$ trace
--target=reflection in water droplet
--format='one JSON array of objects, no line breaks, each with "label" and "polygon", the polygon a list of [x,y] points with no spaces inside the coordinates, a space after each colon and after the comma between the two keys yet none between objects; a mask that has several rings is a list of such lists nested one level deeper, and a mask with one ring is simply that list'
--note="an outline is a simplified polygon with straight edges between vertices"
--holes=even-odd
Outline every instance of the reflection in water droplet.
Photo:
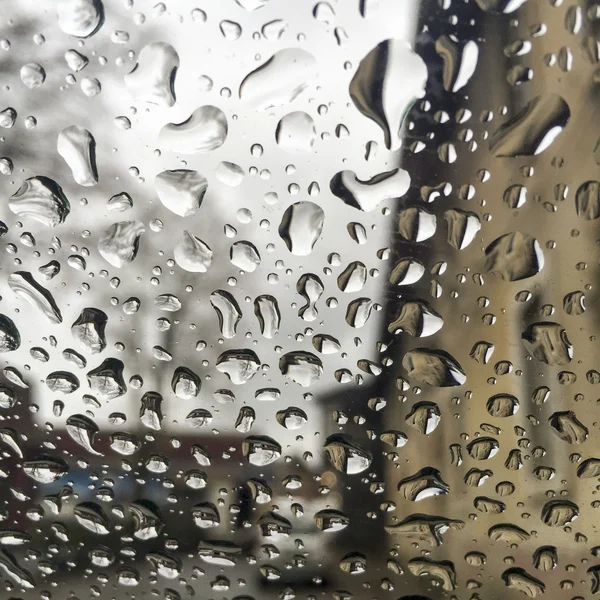
[{"label": "reflection in water droplet", "polygon": [[468,83],[475,71],[477,65],[479,49],[475,41],[459,42],[455,36],[442,35],[436,40],[435,47],[437,54],[443,59],[443,81],[444,89],[449,92],[457,92]]},{"label": "reflection in water droplet", "polygon": [[275,297],[268,295],[261,295],[256,298],[254,302],[254,311],[259,323],[261,334],[268,339],[272,339],[279,331],[281,319],[281,315],[277,301]]},{"label": "reflection in water droplet", "polygon": [[349,87],[349,93],[356,107],[362,114],[376,122],[382,129],[387,149],[396,150],[400,147],[399,133],[405,118],[414,101],[424,95],[427,78],[427,68],[424,62],[403,40],[387,40],[380,43],[362,59]]},{"label": "reflection in water droplet", "polygon": [[563,365],[567,364],[572,360],[573,354],[573,348],[568,338],[565,330],[559,323],[547,322],[538,322],[530,325],[522,332],[521,337],[528,352],[538,360],[549,365]]},{"label": "reflection in water droplet", "polygon": [[215,177],[222,183],[231,187],[237,187],[242,184],[245,176],[244,170],[238,165],[231,162],[221,161],[215,170]]},{"label": "reflection in water droplet", "polygon": [[452,209],[447,211],[443,214],[447,224],[447,242],[454,248],[458,250],[462,250],[470,245],[481,228],[481,223],[478,216],[475,213],[458,209]]},{"label": "reflection in water droplet", "polygon": [[317,62],[313,55],[306,51],[298,48],[286,48],[275,53],[272,57],[259,67],[247,75],[240,85],[239,94],[243,102],[257,110],[265,110],[271,107],[289,104],[307,88],[316,74]]},{"label": "reflection in water droplet", "polygon": [[435,234],[437,226],[437,220],[435,215],[424,209],[417,207],[410,207],[401,211],[398,216],[397,227],[398,233],[406,240],[414,242],[421,242],[430,238]]},{"label": "reflection in water droplet", "polygon": [[448,494],[450,490],[449,486],[443,481],[441,473],[437,469],[430,467],[425,467],[413,475],[403,478],[398,484],[398,490],[405,499],[416,502],[424,499],[443,494]]},{"label": "reflection in water droplet", "polygon": [[404,538],[408,541],[422,542],[432,546],[440,546],[443,541],[442,535],[449,530],[461,530],[464,526],[464,522],[459,520],[450,519],[442,516],[437,516],[421,514],[414,514],[408,516],[398,523],[394,525],[386,527],[386,531],[390,534]]},{"label": "reflection in water droplet", "polygon": [[201,379],[192,371],[186,367],[180,366],[175,369],[171,383],[171,388],[177,397],[183,400],[188,400],[197,396],[201,388]]},{"label": "reflection in water droplet", "polygon": [[220,30],[224,38],[229,41],[234,41],[240,38],[242,31],[242,27],[236,22],[228,20],[222,20],[219,25]]},{"label": "reflection in water droplet", "polygon": [[106,346],[105,330],[108,319],[107,315],[101,310],[94,308],[84,308],[75,322],[71,325],[71,332],[73,337],[85,351],[91,354],[96,354],[102,352]]},{"label": "reflection in water droplet", "polygon": [[99,456],[103,454],[97,451],[93,447],[94,438],[99,431],[97,424],[87,416],[79,414],[69,416],[66,422],[66,429],[72,439],[91,454]]},{"label": "reflection in water droplet", "polygon": [[353,293],[362,290],[367,281],[367,268],[361,261],[354,261],[348,265],[344,271],[338,276],[337,281],[338,286],[341,291],[347,293]]},{"label": "reflection in water droplet", "polygon": [[305,299],[306,304],[299,309],[298,316],[307,321],[314,321],[318,315],[318,311],[316,307],[316,303],[324,292],[324,287],[319,277],[313,274],[304,274],[299,279],[296,286],[297,292]]},{"label": "reflection in water droplet", "polygon": [[83,186],[95,186],[98,182],[98,175],[96,166],[95,149],[96,144],[93,136],[88,130],[78,126],[71,126],[64,129],[59,133],[57,143],[57,151],[63,158],[71,170],[75,182]]},{"label": "reflection in water droplet", "polygon": [[207,179],[198,172],[191,170],[181,169],[164,171],[158,174],[155,179],[156,192],[163,205],[174,213],[182,217],[193,216],[202,203],[208,187]]},{"label": "reflection in water droplet", "polygon": [[282,374],[303,387],[308,387],[320,379],[323,374],[323,363],[317,356],[309,352],[301,351],[294,351],[283,355],[279,361],[279,368]]},{"label": "reflection in water droplet", "polygon": [[104,19],[103,6],[101,0],[58,0],[57,4],[58,22],[60,29],[68,35],[82,38],[86,38],[96,33],[102,24]]},{"label": "reflection in water droplet", "polygon": [[293,203],[286,210],[282,218],[279,228],[279,234],[286,244],[289,251],[293,254],[299,256],[305,256],[309,255],[320,236],[323,228],[325,215],[323,209],[315,203],[308,201]]},{"label": "reflection in water droplet", "polygon": [[461,366],[451,355],[444,351],[440,350],[434,350],[423,348],[417,348],[406,353],[402,360],[402,365],[407,372],[409,376],[414,378],[424,383],[437,387],[458,386],[464,384],[466,380],[466,376]]},{"label": "reflection in water droplet", "polygon": [[99,252],[104,259],[114,267],[121,268],[132,262],[136,257],[138,252],[140,237],[145,231],[145,227],[141,221],[121,221],[113,224],[102,233],[98,242],[98,248]]},{"label": "reflection in water droplet", "polygon": [[531,598],[537,597],[545,592],[545,584],[529,574],[522,568],[515,567],[505,570],[502,574],[502,578],[508,588],[511,588],[519,591]]},{"label": "reflection in water droplet", "polygon": [[159,143],[162,148],[178,153],[185,154],[208,153],[222,146],[227,138],[228,128],[227,118],[221,109],[211,105],[206,105],[196,109],[187,120],[179,124],[169,123],[162,128],[159,134]]},{"label": "reflection in water droplet", "polygon": [[507,157],[530,156],[539,154],[548,148],[565,127],[570,117],[570,110],[568,105],[561,96],[554,94],[548,94],[535,97],[516,115],[500,126],[490,139],[490,151],[497,157]]},{"label": "reflection in water droplet", "polygon": [[516,10],[528,0],[476,0],[479,7],[484,11],[496,14],[505,13],[512,13]]},{"label": "reflection in water droplet", "polygon": [[488,460],[494,457],[499,450],[499,445],[496,439],[488,437],[481,437],[474,440],[467,445],[467,451],[471,457],[477,460]]},{"label": "reflection in water droplet", "polygon": [[345,434],[335,434],[328,437],[325,442],[324,449],[331,464],[338,470],[344,473],[351,474],[358,474],[369,468],[372,461],[372,454],[358,445],[355,441]]},{"label": "reflection in water droplet", "polygon": [[496,394],[488,399],[486,406],[487,411],[491,416],[504,418],[512,416],[519,410],[519,402],[517,398],[510,394]]},{"label": "reflection in water droplet", "polygon": [[36,282],[30,272],[19,271],[10,275],[7,281],[9,287],[14,294],[21,298],[25,299],[29,304],[35,308],[53,324],[58,324],[62,323],[62,315],[51,293],[45,288]]},{"label": "reflection in water droplet", "polygon": [[394,334],[405,333],[417,337],[425,337],[433,335],[439,331],[443,325],[443,319],[426,301],[418,299],[417,300],[405,302],[398,310],[396,318],[388,324],[388,332]]},{"label": "reflection in water droplet", "polygon": [[558,560],[557,549],[553,546],[542,546],[535,550],[533,559],[535,568],[539,570],[547,572],[552,570],[556,567]]},{"label": "reflection in water droplet", "polygon": [[277,126],[275,135],[277,143],[281,149],[291,153],[310,152],[316,140],[316,132],[315,123],[312,117],[306,113],[301,111],[297,111],[288,114],[281,118]]},{"label": "reflection in water droplet", "polygon": [[88,384],[92,393],[103,400],[111,400],[125,394],[127,389],[123,376],[124,364],[120,360],[113,358],[107,358],[97,367],[87,373]]},{"label": "reflection in water droplet", "polygon": [[222,373],[226,374],[233,384],[240,385],[247,383],[257,372],[260,366],[260,361],[258,357],[252,350],[247,349],[239,350],[230,350],[224,352],[217,358],[216,369]]},{"label": "reflection in water droplet", "polygon": [[544,265],[544,256],[537,240],[528,234],[524,234],[520,232],[512,232],[499,237],[488,246],[485,251],[486,256],[485,265],[486,270],[506,281],[515,281],[534,276],[541,271]]},{"label": "reflection in water droplet", "polygon": [[591,181],[587,181],[580,185],[576,192],[575,201],[576,211],[578,216],[586,220],[596,220],[600,215],[600,182],[593,180]]},{"label": "reflection in water droplet", "polygon": [[213,252],[209,246],[199,238],[184,230],[173,251],[173,256],[178,266],[188,272],[193,272],[206,273],[212,264],[213,256]]},{"label": "reflection in water droplet", "polygon": [[83,502],[74,507],[73,511],[76,519],[79,524],[86,529],[91,532],[98,535],[106,535],[110,533],[110,527],[108,519],[101,506],[93,502]]},{"label": "reflection in water droplet", "polygon": [[370,212],[374,210],[384,201],[401,197],[408,191],[410,184],[410,177],[407,171],[397,168],[390,171],[380,173],[367,180],[360,180],[353,171],[342,171],[333,176],[330,182],[330,191],[345,203],[365,212]]},{"label": "reflection in water droplet", "polygon": [[175,104],[174,83],[175,75],[180,63],[179,56],[173,47],[165,42],[154,42],[143,47],[139,54],[138,61],[133,70],[124,77],[125,85],[134,102],[143,102],[169,108]]},{"label": "reflection in water droplet", "polygon": [[563,527],[578,518],[579,514],[579,509],[576,504],[570,501],[561,499],[562,500],[552,500],[548,502],[543,506],[541,516],[543,523],[551,527]]},{"label": "reflection in water droplet", "polygon": [[439,581],[443,590],[448,591],[453,591],[456,587],[456,575],[454,565],[451,561],[437,561],[427,558],[415,558],[408,561],[408,568],[411,573],[416,576],[430,576]]},{"label": "reflection in water droplet", "polygon": [[248,436],[242,443],[242,453],[250,464],[261,467],[268,465],[276,461],[281,455],[282,449],[279,443],[267,436]]},{"label": "reflection in water droplet", "polygon": [[221,332],[224,337],[229,339],[235,336],[237,326],[242,317],[242,312],[235,298],[229,293],[223,290],[216,290],[210,294],[210,302],[217,314]]},{"label": "reflection in water droplet", "polygon": [[581,444],[587,440],[589,433],[588,428],[582,423],[578,419],[573,411],[560,411],[552,414],[549,420],[549,423],[553,430],[561,439],[570,444]]},{"label": "reflection in water droplet", "polygon": [[20,347],[21,341],[20,333],[15,324],[9,317],[3,314],[0,314],[0,353],[15,351]]},{"label": "reflection in water droplet", "polygon": [[70,211],[70,204],[61,187],[52,179],[41,176],[37,176],[26,179],[18,190],[12,195],[8,205],[11,211],[20,218],[30,218],[48,227],[55,227],[64,222]]},{"label": "reflection in water droplet", "polygon": [[261,260],[260,255],[256,247],[251,242],[245,241],[242,241],[233,243],[230,250],[230,259],[232,264],[247,273],[253,273],[260,264]]}]

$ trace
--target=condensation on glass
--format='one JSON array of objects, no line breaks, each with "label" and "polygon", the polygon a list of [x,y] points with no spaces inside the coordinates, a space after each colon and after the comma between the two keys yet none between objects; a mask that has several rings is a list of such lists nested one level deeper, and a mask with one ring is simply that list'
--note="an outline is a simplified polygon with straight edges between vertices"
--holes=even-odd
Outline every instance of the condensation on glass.
[{"label": "condensation on glass", "polygon": [[598,320],[595,308],[600,209],[599,64],[600,5],[588,0],[59,0],[3,0],[0,4],[0,353],[0,597],[10,599],[312,600],[590,598],[600,591],[600,545],[596,522],[600,490]]}]

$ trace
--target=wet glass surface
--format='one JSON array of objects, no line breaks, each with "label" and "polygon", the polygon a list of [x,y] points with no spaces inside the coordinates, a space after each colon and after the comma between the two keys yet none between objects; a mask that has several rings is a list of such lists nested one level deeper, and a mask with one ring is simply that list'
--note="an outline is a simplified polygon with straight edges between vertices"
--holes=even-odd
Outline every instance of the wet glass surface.
[{"label": "wet glass surface", "polygon": [[197,0],[52,0],[2,0],[0,7],[0,328],[0,597],[14,599],[315,600],[589,598],[600,592],[596,513],[600,470],[596,296],[600,206],[598,105],[600,4],[562,0]]}]

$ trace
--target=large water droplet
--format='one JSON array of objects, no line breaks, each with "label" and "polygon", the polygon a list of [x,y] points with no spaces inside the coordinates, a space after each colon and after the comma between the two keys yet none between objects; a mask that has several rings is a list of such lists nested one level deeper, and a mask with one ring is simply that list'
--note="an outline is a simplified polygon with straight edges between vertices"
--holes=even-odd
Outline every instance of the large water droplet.
[{"label": "large water droplet", "polygon": [[531,277],[541,271],[544,265],[544,256],[537,240],[530,235],[519,232],[513,232],[504,235],[493,241],[485,250],[486,257],[485,264],[486,270],[496,275],[505,281],[515,281]]},{"label": "large water droplet", "polygon": [[156,192],[163,205],[177,215],[184,217],[193,216],[202,203],[208,187],[207,179],[198,172],[193,170],[180,169],[163,171],[156,176],[155,181]]},{"label": "large water droplet", "polygon": [[102,352],[106,346],[105,330],[108,319],[107,315],[102,311],[96,308],[84,308],[75,322],[71,325],[71,333],[83,349],[91,354],[96,354]]},{"label": "large water droplet", "polygon": [[365,212],[370,212],[376,209],[381,202],[403,196],[408,190],[410,186],[410,177],[407,171],[397,168],[390,171],[380,173],[367,180],[360,180],[354,172],[349,170],[342,171],[333,176],[330,182],[330,191],[347,204]]},{"label": "large water droplet", "polygon": [[133,221],[125,221],[114,223],[103,232],[98,242],[98,249],[100,254],[108,263],[117,268],[121,268],[130,263],[136,258],[138,251],[140,238],[145,231],[145,227],[142,222],[135,220]]},{"label": "large water droplet", "polygon": [[403,40],[385,40],[372,49],[361,61],[349,87],[349,92],[353,102],[360,112],[377,123],[382,129],[387,149],[397,150],[401,145],[400,130],[404,120],[415,99],[423,97],[428,74],[426,64]]},{"label": "large water droplet", "polygon": [[177,265],[186,271],[193,272],[206,273],[212,264],[213,256],[213,252],[209,246],[199,238],[184,230],[181,237],[174,247],[173,255]]},{"label": "large water droplet", "polygon": [[279,228],[279,234],[286,244],[290,252],[298,256],[305,256],[309,255],[320,236],[323,228],[325,214],[321,207],[314,203],[309,201],[301,201],[293,204],[287,208],[282,218]]},{"label": "large water droplet", "polygon": [[155,42],[144,46],[140,52],[137,63],[133,70],[124,77],[125,85],[131,95],[134,102],[143,102],[171,108],[175,104],[174,83],[175,75],[180,63],[178,54],[170,44],[163,42]]},{"label": "large water droplet", "polygon": [[81,414],[75,414],[67,418],[66,425],[66,429],[71,438],[91,454],[99,456],[103,454],[94,449],[93,446],[94,439],[99,431],[97,424],[93,420],[86,416]]},{"label": "large water droplet", "polygon": [[490,140],[490,151],[497,157],[506,157],[529,156],[539,154],[548,148],[565,127],[570,117],[570,110],[568,105],[561,96],[554,94],[548,94],[535,97],[515,116],[499,127]]},{"label": "large water droplet", "polygon": [[21,341],[20,333],[14,322],[7,316],[3,314],[0,314],[0,353],[15,351],[20,347]]},{"label": "large water droplet", "polygon": [[280,444],[273,439],[267,436],[248,436],[242,443],[242,453],[249,463],[261,467],[268,465],[274,462],[281,456],[282,450]]},{"label": "large water droplet", "polygon": [[247,383],[257,372],[260,366],[260,360],[256,354],[251,350],[247,349],[237,349],[223,352],[217,359],[216,368],[219,371],[227,375],[233,384],[240,385]]},{"label": "large water droplet", "polygon": [[298,48],[287,48],[277,52],[265,63],[247,75],[240,85],[239,94],[241,99],[248,105],[258,110],[265,110],[272,107],[290,103],[306,89],[316,75],[317,62],[313,55],[306,51]]},{"label": "large water droplet", "polygon": [[98,180],[98,175],[96,165],[95,148],[96,144],[93,136],[87,129],[77,126],[69,126],[61,131],[58,136],[57,143],[57,150],[72,171],[73,178],[78,185],[87,186],[93,186],[97,184]]},{"label": "large water droplet", "polygon": [[210,302],[217,314],[221,332],[224,337],[229,339],[235,336],[237,326],[242,317],[242,313],[238,303],[230,293],[223,290],[216,290],[210,294]]},{"label": "large water droplet", "polygon": [[113,358],[107,358],[97,367],[87,373],[88,383],[91,391],[102,400],[111,400],[125,394],[127,389],[123,376],[124,364],[120,360]]},{"label": "large water droplet", "polygon": [[276,298],[270,295],[261,295],[256,298],[254,302],[254,311],[259,323],[261,333],[266,339],[271,339],[278,333],[281,320],[281,315]]},{"label": "large water droplet", "polygon": [[333,466],[338,470],[344,473],[351,474],[358,474],[369,468],[372,461],[372,457],[371,453],[361,447],[351,438],[344,434],[335,434],[328,437],[325,443],[324,447],[327,457]]},{"label": "large water droplet", "polygon": [[402,365],[407,372],[409,376],[414,378],[421,382],[437,387],[459,386],[465,383],[466,377],[464,371],[458,362],[448,353],[442,350],[434,350],[423,348],[417,348],[406,353],[402,360]]},{"label": "large water droplet", "polygon": [[11,290],[19,297],[24,299],[46,317],[52,324],[58,324],[62,322],[62,315],[52,295],[49,291],[34,280],[31,273],[20,271],[12,274],[8,277],[8,284]]},{"label": "large water droplet", "polygon": [[57,4],[58,22],[60,29],[68,35],[82,38],[86,38],[96,33],[101,26],[104,20],[104,15],[103,6],[101,0],[58,0]]},{"label": "large water droplet", "polygon": [[294,153],[303,152],[311,152],[316,139],[316,132],[315,123],[312,117],[306,113],[301,111],[297,111],[288,114],[281,118],[277,126],[276,133],[276,140],[279,147],[288,152]]},{"label": "large water droplet", "polygon": [[49,227],[55,227],[64,222],[70,211],[70,204],[61,187],[53,180],[47,177],[37,176],[25,180],[19,189],[13,195],[9,201],[9,209],[20,218],[31,218]]},{"label": "large water droplet", "polygon": [[301,351],[294,351],[283,355],[279,361],[279,367],[282,374],[296,383],[306,388],[319,380],[323,373],[323,364],[317,356],[309,352]]},{"label": "large water droplet", "polygon": [[159,142],[162,148],[178,153],[185,154],[208,153],[222,146],[227,138],[228,128],[227,118],[221,109],[211,105],[206,105],[196,109],[187,120],[179,124],[169,123],[162,128],[159,135]]}]

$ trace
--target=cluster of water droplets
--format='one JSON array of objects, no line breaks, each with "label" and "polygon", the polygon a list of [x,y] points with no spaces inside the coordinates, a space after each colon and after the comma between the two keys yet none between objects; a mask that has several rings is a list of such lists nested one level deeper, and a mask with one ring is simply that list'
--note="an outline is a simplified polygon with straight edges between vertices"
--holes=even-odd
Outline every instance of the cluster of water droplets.
[{"label": "cluster of water droplets", "polygon": [[[570,166],[568,147],[578,143],[573,127],[578,91],[570,45],[553,48],[552,33],[573,39],[584,77],[596,83],[600,50],[591,32],[600,10],[547,1],[548,23],[534,23],[533,0],[424,1],[420,11],[382,0],[282,4],[276,0],[229,0],[196,8],[183,2],[58,0],[32,44],[18,33],[37,26],[37,2],[7,0],[0,47],[6,79],[1,110],[0,181],[7,207],[0,222],[3,278],[0,283],[1,427],[0,585],[9,598],[198,597],[242,600],[311,598],[467,598],[537,596],[582,598],[600,591],[592,509],[600,469],[592,386],[598,385],[593,311],[586,311],[586,295],[594,297],[596,269],[585,260],[597,247],[592,223],[600,216],[597,140],[583,134],[592,165]],[[397,32],[398,12],[412,26]]]}]

